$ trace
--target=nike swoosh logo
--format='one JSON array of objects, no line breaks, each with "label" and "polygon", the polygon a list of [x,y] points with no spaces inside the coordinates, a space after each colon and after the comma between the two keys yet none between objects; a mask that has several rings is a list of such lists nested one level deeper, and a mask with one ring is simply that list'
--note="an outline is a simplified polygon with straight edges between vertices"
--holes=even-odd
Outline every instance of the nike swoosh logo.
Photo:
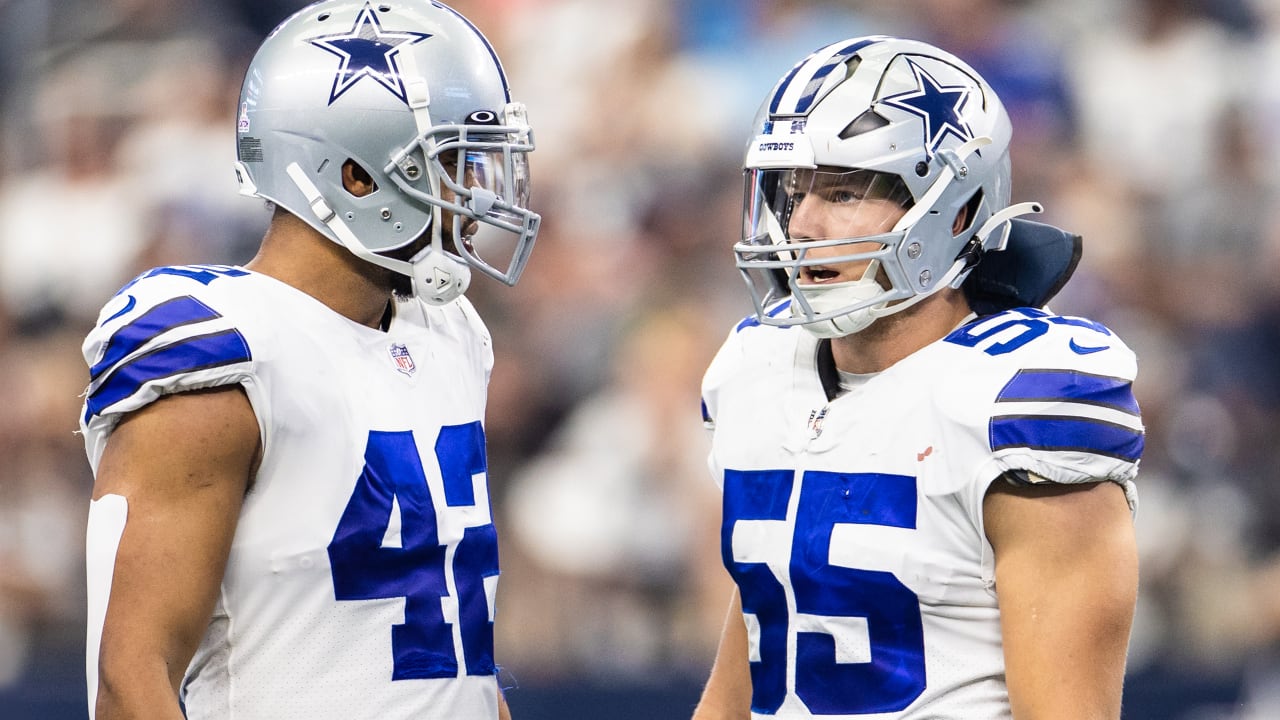
[{"label": "nike swoosh logo", "polygon": [[1073,338],[1069,340],[1069,346],[1072,351],[1080,355],[1085,355],[1099,352],[1104,350],[1109,349],[1110,345],[1094,346],[1080,346]]},{"label": "nike swoosh logo", "polygon": [[114,314],[110,317],[103,321],[103,325],[131,311],[136,305],[136,298],[130,294],[124,308]]}]

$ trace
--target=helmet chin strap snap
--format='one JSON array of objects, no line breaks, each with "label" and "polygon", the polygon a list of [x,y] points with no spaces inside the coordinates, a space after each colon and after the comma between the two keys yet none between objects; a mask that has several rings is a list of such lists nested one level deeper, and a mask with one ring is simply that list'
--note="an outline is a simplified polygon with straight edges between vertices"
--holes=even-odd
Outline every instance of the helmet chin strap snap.
[{"label": "helmet chin strap snap", "polygon": [[443,306],[455,300],[468,289],[472,276],[470,267],[440,252],[429,249],[413,262],[413,287],[415,295],[433,306]]}]

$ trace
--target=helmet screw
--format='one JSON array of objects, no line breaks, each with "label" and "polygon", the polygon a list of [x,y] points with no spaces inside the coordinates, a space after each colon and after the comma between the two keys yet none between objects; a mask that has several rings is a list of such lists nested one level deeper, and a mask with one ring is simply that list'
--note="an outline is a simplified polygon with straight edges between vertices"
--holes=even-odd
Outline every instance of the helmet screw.
[{"label": "helmet screw", "polygon": [[932,278],[932,274],[930,270],[926,269],[922,270],[919,276],[919,282],[922,287],[928,287],[931,282]]},{"label": "helmet screw", "polygon": [[910,259],[918,259],[922,253],[922,248],[919,242],[912,242],[907,249],[907,254]]},{"label": "helmet screw", "polygon": [[916,174],[920,177],[925,177],[928,173],[929,169],[927,163],[923,161],[919,161],[915,166],[915,170]]},{"label": "helmet screw", "polygon": [[391,210],[385,207],[380,209],[380,217],[385,221],[390,219],[392,215]]},{"label": "helmet screw", "polygon": [[420,177],[421,173],[421,169],[412,156],[406,155],[400,162],[400,166],[403,173],[409,180],[414,181]]}]

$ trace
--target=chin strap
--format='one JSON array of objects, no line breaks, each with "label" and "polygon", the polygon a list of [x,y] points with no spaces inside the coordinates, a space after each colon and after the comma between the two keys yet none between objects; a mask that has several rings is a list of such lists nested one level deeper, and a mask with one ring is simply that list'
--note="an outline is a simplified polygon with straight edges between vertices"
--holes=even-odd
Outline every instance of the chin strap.
[{"label": "chin strap", "polygon": [[[451,257],[441,246],[442,208],[432,203],[431,243],[412,259],[414,287],[415,294],[433,305],[440,306],[453,301],[469,287],[471,276],[470,266]],[[412,52],[401,53],[400,59],[405,85],[407,103],[412,113],[419,138],[427,138],[434,144],[430,131],[433,127],[429,109],[431,99],[429,85],[418,69],[416,58]],[[424,157],[428,181],[434,186],[437,196],[442,183],[436,172],[435,163]],[[460,220],[455,216],[455,228]],[[458,162],[464,162],[460,156]]]},{"label": "chin strap", "polygon": [[1043,212],[1043,206],[1037,202],[1025,202],[1006,207],[995,213],[975,232],[970,241],[942,282],[938,283],[934,290],[948,284],[953,289],[961,287],[968,275],[977,265],[984,253],[1004,251],[1008,243],[1010,221],[1019,216]]},{"label": "chin strap", "polygon": [[984,250],[989,251],[1003,251],[1007,245],[1009,233],[1005,232],[999,234],[999,238],[994,244],[988,245],[989,236],[995,231],[1007,225],[1010,220],[1023,215],[1043,212],[1043,206],[1037,202],[1025,202],[1009,206],[993,214],[976,232],[974,237],[979,240]]},{"label": "chin strap", "polygon": [[[930,291],[917,294],[897,304],[872,309],[871,313],[877,318],[895,313],[910,307],[931,296],[943,287],[960,288],[973,266],[968,253],[963,253],[953,264],[946,274]],[[1005,248],[1008,238],[1008,232],[999,233],[997,244],[990,247],[986,245],[989,235],[999,229],[1007,227],[1008,222],[1014,218],[1025,214],[1042,212],[1042,206],[1036,202],[1025,202],[1007,207],[992,215],[974,235],[974,238],[984,250],[999,251]]]},{"label": "chin strap", "polygon": [[350,228],[325,200],[319,189],[295,161],[286,167],[286,172],[295,185],[303,195],[314,216],[329,229],[345,248],[358,257],[374,264],[405,275],[412,276],[412,265],[408,262],[385,257],[372,252],[363,246]]},{"label": "chin strap", "polygon": [[[963,253],[953,264],[943,278],[927,292],[919,293],[896,304],[869,308],[868,312],[874,318],[879,318],[905,310],[931,296],[943,287],[960,288],[974,266],[969,253]],[[988,246],[987,242],[991,234],[1000,229],[1007,228],[1009,221],[1019,216],[1031,213],[1039,213],[1043,211],[1043,206],[1036,202],[1026,202],[1009,206],[993,214],[973,236],[974,240],[985,250],[996,251],[1004,250],[1008,241],[1008,231],[998,233],[999,237],[995,244]]]}]

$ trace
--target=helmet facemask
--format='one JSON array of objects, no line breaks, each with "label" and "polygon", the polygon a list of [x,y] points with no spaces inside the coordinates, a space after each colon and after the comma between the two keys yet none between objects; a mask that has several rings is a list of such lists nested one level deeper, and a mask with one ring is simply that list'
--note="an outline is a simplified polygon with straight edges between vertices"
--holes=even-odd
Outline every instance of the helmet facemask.
[{"label": "helmet facemask", "polygon": [[[522,105],[512,104],[505,108],[501,119],[493,111],[474,112],[466,125],[436,125],[396,153],[383,170],[402,195],[431,209],[430,242],[415,254],[412,263],[434,252],[466,265],[508,285],[514,285],[524,270],[541,218],[527,209],[530,192],[528,154],[535,147]],[[446,212],[454,216],[447,237],[441,214]],[[419,187],[425,173],[427,189]]]},{"label": "helmet facemask", "polygon": [[751,169],[747,173],[743,242],[737,246],[738,265],[760,307],[767,307],[786,296],[792,297],[789,317],[775,316],[781,324],[801,323],[822,335],[849,334],[865,327],[893,300],[909,297],[911,292],[900,289],[904,282],[887,274],[893,266],[884,262],[903,233],[893,233],[896,223],[913,203],[909,190],[900,179],[885,173],[863,170],[819,167],[815,168]]}]

